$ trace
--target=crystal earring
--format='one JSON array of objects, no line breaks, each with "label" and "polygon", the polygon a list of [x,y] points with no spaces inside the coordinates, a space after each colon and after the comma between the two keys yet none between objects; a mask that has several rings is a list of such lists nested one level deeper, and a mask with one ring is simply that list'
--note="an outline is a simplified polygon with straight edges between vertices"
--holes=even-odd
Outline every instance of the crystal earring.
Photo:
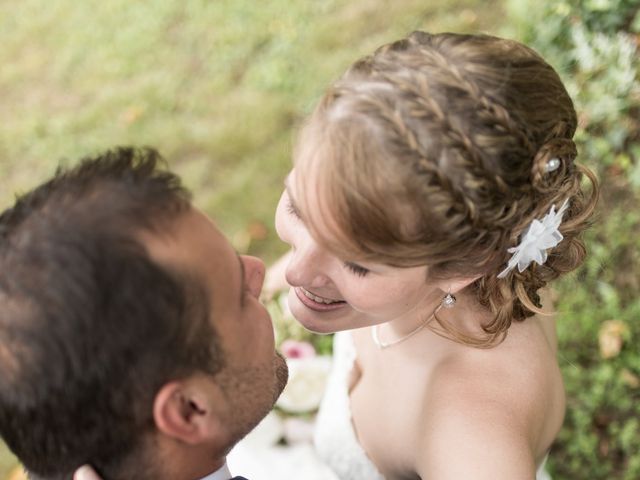
[{"label": "crystal earring", "polygon": [[456,302],[456,297],[449,292],[445,295],[445,296],[442,301],[442,306],[445,308],[453,308]]}]

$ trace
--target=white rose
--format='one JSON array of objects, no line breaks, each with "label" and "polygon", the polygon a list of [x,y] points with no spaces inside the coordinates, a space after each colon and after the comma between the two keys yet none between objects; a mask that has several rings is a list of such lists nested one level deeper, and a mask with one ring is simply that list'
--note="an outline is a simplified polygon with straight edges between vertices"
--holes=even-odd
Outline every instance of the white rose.
[{"label": "white rose", "polygon": [[249,445],[254,448],[261,448],[274,446],[278,443],[285,433],[283,421],[277,413],[272,410],[245,438],[243,441],[245,445]]},{"label": "white rose", "polygon": [[311,443],[313,438],[314,430],[314,421],[308,420],[298,417],[291,417],[286,419],[283,421],[284,431],[284,437],[289,445],[304,443]]},{"label": "white rose", "polygon": [[319,405],[325,390],[327,380],[331,367],[332,360],[330,356],[316,356],[318,357],[296,358],[291,358],[287,359],[287,364],[289,368],[289,379],[288,383],[276,404],[281,409],[290,413],[303,413],[310,412],[317,409]]}]

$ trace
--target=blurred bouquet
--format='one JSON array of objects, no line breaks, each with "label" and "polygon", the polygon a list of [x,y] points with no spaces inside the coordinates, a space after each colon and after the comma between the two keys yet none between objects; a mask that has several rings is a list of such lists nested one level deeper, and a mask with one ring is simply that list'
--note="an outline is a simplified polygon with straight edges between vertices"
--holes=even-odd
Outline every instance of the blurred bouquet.
[{"label": "blurred bouquet", "polygon": [[[279,347],[288,340],[294,340],[298,342],[305,342],[312,346],[318,356],[326,355],[331,356],[333,345],[333,335],[325,335],[315,334],[305,329],[292,315],[288,305],[288,289],[277,293],[265,302],[266,307],[271,315],[274,325],[276,333],[276,342]],[[286,356],[286,352],[281,352]]]},{"label": "blurred bouquet", "polygon": [[313,334],[300,325],[293,317],[288,307],[287,299],[288,291],[278,293],[265,303],[273,320],[276,336],[277,348],[285,358],[289,368],[289,380],[273,411],[261,426],[265,430],[259,435],[262,443],[294,444],[311,441],[315,417],[323,395],[331,366],[331,360],[333,336]]}]

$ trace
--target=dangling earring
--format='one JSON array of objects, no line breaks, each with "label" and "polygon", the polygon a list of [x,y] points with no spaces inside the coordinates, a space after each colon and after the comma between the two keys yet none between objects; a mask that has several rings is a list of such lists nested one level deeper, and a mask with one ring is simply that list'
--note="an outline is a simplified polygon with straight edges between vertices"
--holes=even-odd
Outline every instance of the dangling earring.
[{"label": "dangling earring", "polygon": [[446,308],[453,308],[456,302],[456,297],[449,291],[444,297],[441,302],[443,307]]}]

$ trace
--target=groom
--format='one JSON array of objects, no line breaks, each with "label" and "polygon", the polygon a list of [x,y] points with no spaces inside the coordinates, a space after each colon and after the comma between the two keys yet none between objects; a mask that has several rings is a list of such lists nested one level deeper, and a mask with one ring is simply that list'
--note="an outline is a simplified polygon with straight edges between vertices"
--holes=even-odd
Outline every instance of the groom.
[{"label": "groom", "polygon": [[123,148],[86,160],[71,170],[58,172],[55,177],[18,199],[13,207],[0,214],[0,434],[35,479],[70,479],[78,466],[90,463],[104,479],[229,480],[224,455],[266,415],[283,389],[288,376],[285,362],[275,351],[272,325],[268,314],[258,300],[264,276],[264,265],[256,258],[239,256],[208,218],[193,207],[178,178],[160,167],[156,151]]}]

